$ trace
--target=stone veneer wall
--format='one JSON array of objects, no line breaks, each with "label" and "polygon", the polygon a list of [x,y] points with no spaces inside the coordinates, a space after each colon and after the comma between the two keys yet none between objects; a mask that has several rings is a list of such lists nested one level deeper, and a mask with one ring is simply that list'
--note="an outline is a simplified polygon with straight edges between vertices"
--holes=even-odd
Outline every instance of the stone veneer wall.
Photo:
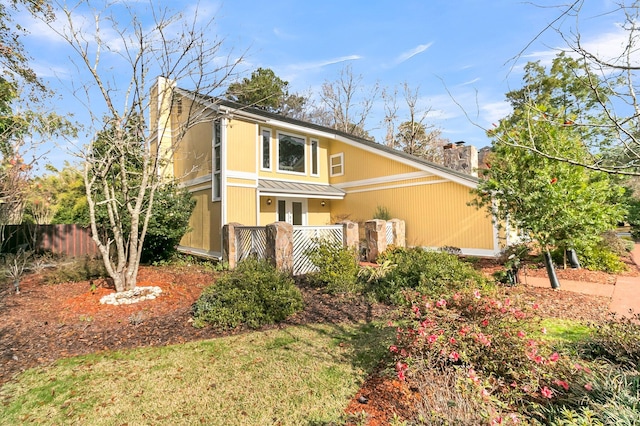
[{"label": "stone veneer wall", "polygon": [[444,165],[449,168],[464,173],[474,176],[477,176],[478,161],[478,153],[476,148],[470,145],[468,146],[456,144],[449,144],[444,146],[443,154],[444,158]]}]

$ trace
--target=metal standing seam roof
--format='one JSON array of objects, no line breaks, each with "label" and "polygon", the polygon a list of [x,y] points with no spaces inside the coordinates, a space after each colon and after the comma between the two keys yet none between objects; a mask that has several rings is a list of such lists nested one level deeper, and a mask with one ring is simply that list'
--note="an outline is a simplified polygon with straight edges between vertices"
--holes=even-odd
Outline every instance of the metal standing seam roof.
[{"label": "metal standing seam roof", "polygon": [[296,195],[341,198],[345,197],[345,191],[329,185],[295,182],[276,180],[272,180],[258,179],[258,189],[264,192]]}]

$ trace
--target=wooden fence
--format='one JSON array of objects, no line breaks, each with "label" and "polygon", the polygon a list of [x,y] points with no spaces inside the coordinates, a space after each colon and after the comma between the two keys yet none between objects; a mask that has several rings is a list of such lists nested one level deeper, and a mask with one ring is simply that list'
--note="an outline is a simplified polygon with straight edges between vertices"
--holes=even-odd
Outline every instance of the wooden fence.
[{"label": "wooden fence", "polygon": [[21,248],[39,253],[49,252],[67,257],[97,256],[99,252],[91,237],[91,230],[77,225],[10,225],[0,226],[0,252],[5,253],[15,252]]}]

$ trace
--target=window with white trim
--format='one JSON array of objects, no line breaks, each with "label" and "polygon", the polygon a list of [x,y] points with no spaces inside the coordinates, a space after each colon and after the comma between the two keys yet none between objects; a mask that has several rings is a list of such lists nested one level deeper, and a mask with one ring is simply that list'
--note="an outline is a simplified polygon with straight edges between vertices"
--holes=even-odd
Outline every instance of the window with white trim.
[{"label": "window with white trim", "polygon": [[319,141],[312,139],[310,144],[311,150],[311,176],[319,176]]},{"label": "window with white trim", "polygon": [[261,170],[271,170],[271,130],[267,129],[263,129],[261,136]]},{"label": "window with white trim", "polygon": [[220,120],[215,120],[213,126],[213,149],[212,156],[213,160],[212,169],[212,198],[215,202],[221,199],[222,182],[221,177],[222,145],[221,142],[221,124]]},{"label": "window with white trim", "polygon": [[340,154],[331,155],[329,159],[330,177],[338,176],[342,176],[344,173],[344,153],[338,153]]},{"label": "window with white trim", "polygon": [[299,174],[305,174],[306,170],[305,166],[306,162],[306,143],[305,138],[283,133],[278,133],[278,171]]}]

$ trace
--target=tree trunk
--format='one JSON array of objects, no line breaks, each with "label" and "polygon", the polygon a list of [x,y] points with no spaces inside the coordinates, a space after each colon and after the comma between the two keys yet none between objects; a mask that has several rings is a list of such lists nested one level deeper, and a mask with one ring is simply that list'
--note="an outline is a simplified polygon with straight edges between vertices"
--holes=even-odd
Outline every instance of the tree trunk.
[{"label": "tree trunk", "polygon": [[548,249],[546,249],[544,255],[545,264],[547,272],[550,282],[552,289],[560,289],[560,284],[558,280],[551,256],[551,255]]}]

